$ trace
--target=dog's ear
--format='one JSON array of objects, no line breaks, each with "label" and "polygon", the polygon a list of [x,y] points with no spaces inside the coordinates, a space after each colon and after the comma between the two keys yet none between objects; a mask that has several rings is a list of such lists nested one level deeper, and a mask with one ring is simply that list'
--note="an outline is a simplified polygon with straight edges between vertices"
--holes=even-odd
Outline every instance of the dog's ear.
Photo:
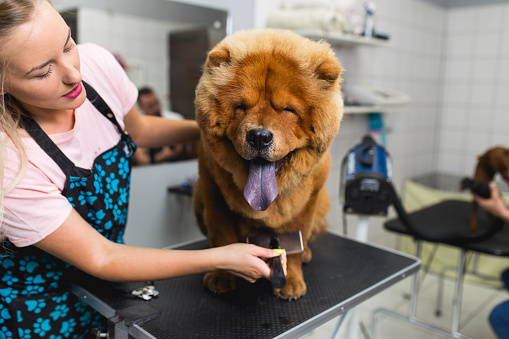
[{"label": "dog's ear", "polygon": [[323,63],[317,67],[316,72],[318,76],[319,79],[327,81],[330,85],[334,84],[334,83],[339,77],[341,72],[341,68],[340,67],[336,62],[329,60]]},{"label": "dog's ear", "polygon": [[229,51],[225,50],[211,50],[213,51],[209,52],[208,57],[209,65],[213,67],[217,67],[221,65],[223,63],[229,63],[230,61],[230,55]]}]

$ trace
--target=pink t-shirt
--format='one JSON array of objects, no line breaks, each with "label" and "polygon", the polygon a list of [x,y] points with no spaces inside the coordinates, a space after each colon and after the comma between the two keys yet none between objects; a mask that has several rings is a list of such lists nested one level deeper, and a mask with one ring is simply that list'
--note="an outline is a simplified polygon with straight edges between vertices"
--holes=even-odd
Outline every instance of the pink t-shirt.
[{"label": "pink t-shirt", "polygon": [[[39,241],[57,229],[69,217],[72,207],[65,196],[61,195],[66,179],[65,175],[58,165],[30,138],[23,139],[28,156],[28,168],[26,174],[16,188],[9,193],[5,200],[5,214],[2,226],[3,232],[13,244],[19,247],[31,245]],[[81,63],[82,78],[95,89],[113,111],[118,122],[124,128],[123,118],[134,106],[137,96],[137,90],[112,54],[97,45],[89,43],[78,46]],[[73,129],[64,133],[50,135],[51,139],[76,166],[91,170],[95,157],[117,144],[120,139],[120,135],[116,127],[101,114],[87,99],[84,104],[75,110],[75,124]],[[14,146],[9,144],[4,159],[5,185],[10,184],[20,169],[19,155],[14,151]]]}]

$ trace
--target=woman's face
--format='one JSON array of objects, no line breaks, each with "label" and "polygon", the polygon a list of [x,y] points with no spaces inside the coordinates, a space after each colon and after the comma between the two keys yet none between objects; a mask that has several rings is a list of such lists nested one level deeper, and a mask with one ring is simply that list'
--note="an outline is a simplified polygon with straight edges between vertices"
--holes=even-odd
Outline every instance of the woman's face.
[{"label": "woman's face", "polygon": [[31,20],[17,27],[12,36],[5,39],[0,53],[0,57],[5,58],[10,61],[4,84],[4,93],[9,93],[14,97],[29,111],[33,114],[63,110],[75,109],[85,101],[86,95],[85,91],[81,86],[80,60],[77,48],[71,37],[69,28],[55,9],[45,1],[41,1],[36,7]]}]

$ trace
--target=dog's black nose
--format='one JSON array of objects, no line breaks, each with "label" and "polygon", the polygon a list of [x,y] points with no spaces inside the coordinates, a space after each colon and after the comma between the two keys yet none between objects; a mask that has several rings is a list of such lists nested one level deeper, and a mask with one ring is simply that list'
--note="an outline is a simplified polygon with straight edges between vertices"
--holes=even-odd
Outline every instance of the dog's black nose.
[{"label": "dog's black nose", "polygon": [[251,129],[247,134],[247,140],[250,145],[254,148],[258,150],[262,150],[269,146],[272,143],[273,139],[273,135],[269,130],[265,129]]}]

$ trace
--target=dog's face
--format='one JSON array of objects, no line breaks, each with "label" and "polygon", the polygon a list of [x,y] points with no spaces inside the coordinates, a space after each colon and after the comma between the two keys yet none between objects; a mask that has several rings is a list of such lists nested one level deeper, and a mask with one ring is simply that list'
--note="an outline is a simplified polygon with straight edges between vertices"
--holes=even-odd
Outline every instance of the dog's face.
[{"label": "dog's face", "polygon": [[292,32],[269,29],[265,30],[241,32],[224,40],[210,52],[204,67],[204,72],[197,89],[196,112],[205,148],[221,167],[230,172],[237,187],[244,191],[245,197],[255,210],[265,210],[278,193],[282,193],[286,188],[299,183],[301,177],[309,173],[328,149],[338,130],[343,111],[340,83],[340,66],[328,45],[311,41]]}]

